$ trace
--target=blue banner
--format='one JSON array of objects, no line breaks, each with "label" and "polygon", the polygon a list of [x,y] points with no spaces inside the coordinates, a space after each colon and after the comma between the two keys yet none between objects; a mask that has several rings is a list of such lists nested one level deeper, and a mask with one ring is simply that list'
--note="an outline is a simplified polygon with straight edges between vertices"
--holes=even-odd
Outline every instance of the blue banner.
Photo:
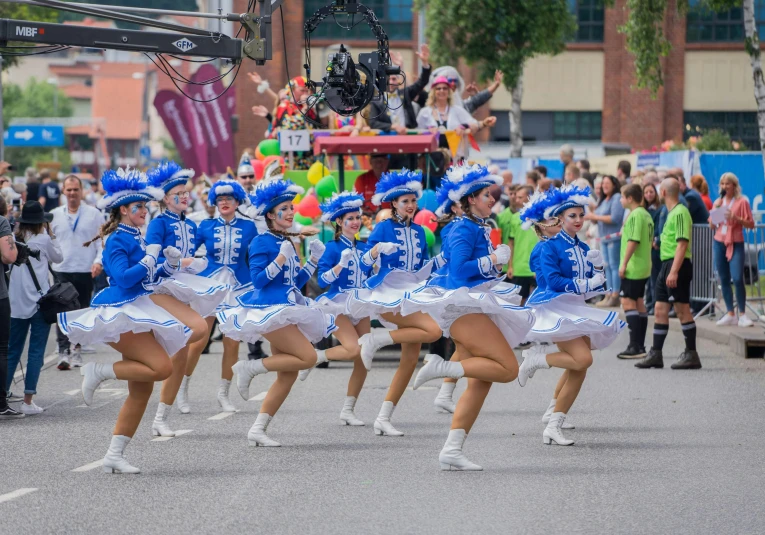
[{"label": "blue banner", "polygon": [[720,178],[724,172],[733,172],[738,178],[741,186],[742,192],[749,200],[753,211],[765,211],[765,206],[763,202],[765,191],[765,176],[763,166],[762,153],[746,152],[748,153],[703,153],[699,155],[699,162],[701,174],[706,178],[710,191],[710,197],[714,200],[719,194],[718,188]]},{"label": "blue banner", "polygon": [[63,147],[65,139],[63,126],[36,126],[12,125],[3,135],[3,142],[6,147]]}]

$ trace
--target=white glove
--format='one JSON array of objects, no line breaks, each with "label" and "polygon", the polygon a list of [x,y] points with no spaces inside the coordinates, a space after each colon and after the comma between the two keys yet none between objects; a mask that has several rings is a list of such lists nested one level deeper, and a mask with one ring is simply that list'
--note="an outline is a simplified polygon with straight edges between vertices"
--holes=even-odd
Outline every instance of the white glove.
[{"label": "white glove", "polygon": [[501,244],[494,250],[494,254],[497,259],[497,264],[502,265],[507,264],[510,258],[511,250],[509,246],[505,244]]},{"label": "white glove", "polygon": [[590,287],[593,290],[598,288],[605,284],[606,280],[605,275],[601,272],[597,272],[589,279]]},{"label": "white glove", "polygon": [[399,251],[401,246],[398,243],[388,242],[377,243],[377,248],[378,254],[382,254],[389,255]]},{"label": "white glove", "polygon": [[308,246],[309,252],[311,258],[316,261],[321,258],[326,248],[326,246],[321,241],[317,239],[310,242]]},{"label": "white glove", "polygon": [[207,258],[203,257],[201,258],[196,258],[186,267],[186,272],[193,274],[197,274],[205,270],[208,264]]},{"label": "white glove", "polygon": [[159,244],[152,244],[147,246],[145,250],[145,254],[154,258],[155,262],[155,263],[159,256],[161,249],[161,245]]},{"label": "white glove", "polygon": [[168,264],[175,269],[178,269],[180,266],[180,262],[182,255],[180,250],[173,246],[167,246],[163,251],[163,256],[165,257]]},{"label": "white glove", "polygon": [[596,272],[591,278],[587,279],[574,279],[577,289],[580,294],[584,294],[588,292],[592,292],[594,291],[605,283],[605,275],[601,272]]},{"label": "white glove", "polygon": [[296,255],[295,250],[290,240],[287,239],[282,242],[280,247],[279,254],[285,256],[285,258],[289,259]]},{"label": "white glove", "polygon": [[340,260],[338,263],[342,268],[348,268],[348,267],[354,256],[352,249],[347,249],[342,252]]},{"label": "white glove", "polygon": [[600,251],[594,249],[590,249],[586,255],[586,260],[592,263],[593,267],[598,268],[603,268],[604,264],[603,258]]}]

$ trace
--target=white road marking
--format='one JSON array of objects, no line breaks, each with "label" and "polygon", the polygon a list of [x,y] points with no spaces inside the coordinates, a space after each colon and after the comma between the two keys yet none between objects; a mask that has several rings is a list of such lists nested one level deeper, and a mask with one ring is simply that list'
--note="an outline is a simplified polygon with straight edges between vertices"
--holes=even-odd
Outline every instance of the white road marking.
[{"label": "white road marking", "polygon": [[75,389],[65,392],[63,392],[67,395],[74,396],[80,394],[81,390],[82,389]]},{"label": "white road marking", "polygon": [[73,472],[84,472],[89,471],[102,466],[103,464],[103,459],[96,461],[71,470]]},{"label": "white road marking", "polygon": [[267,395],[268,391],[264,391],[250,398],[248,401],[263,401]]},{"label": "white road marking", "polygon": [[232,412],[222,412],[220,413],[208,418],[208,420],[221,420],[231,416],[236,413]]},{"label": "white road marking", "polygon": [[[43,367],[51,362],[56,359],[57,359],[57,354],[52,354],[51,356],[45,357],[43,363]],[[22,371],[21,369],[15,373],[14,376],[14,380],[17,379],[22,376]]]},{"label": "white road marking", "polygon": [[168,441],[188,433],[192,432],[194,430],[188,429],[186,430],[179,430],[175,432],[175,437],[158,437],[151,439],[153,440],[151,441],[160,442]]},{"label": "white road marking", "polygon": [[14,491],[4,494],[0,495],[0,503],[6,502],[37,491],[39,488],[21,488]]}]

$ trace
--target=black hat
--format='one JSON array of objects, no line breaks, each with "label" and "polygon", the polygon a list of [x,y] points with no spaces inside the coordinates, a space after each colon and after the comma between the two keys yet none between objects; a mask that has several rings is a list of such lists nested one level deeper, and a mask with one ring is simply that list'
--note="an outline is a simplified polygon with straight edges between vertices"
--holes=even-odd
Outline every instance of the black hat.
[{"label": "black hat", "polygon": [[25,203],[22,208],[21,217],[17,220],[19,223],[30,224],[41,224],[46,222],[50,223],[53,218],[53,214],[44,212],[43,206],[37,201],[32,200]]}]

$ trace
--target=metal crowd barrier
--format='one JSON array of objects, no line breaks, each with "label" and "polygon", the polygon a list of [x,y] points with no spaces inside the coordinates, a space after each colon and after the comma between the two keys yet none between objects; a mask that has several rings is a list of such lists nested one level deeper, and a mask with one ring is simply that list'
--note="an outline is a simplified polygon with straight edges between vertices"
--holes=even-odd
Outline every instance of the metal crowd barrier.
[{"label": "metal crowd barrier", "polygon": [[[753,229],[744,229],[745,251],[744,278],[744,283],[747,287],[747,307],[758,316],[765,315],[765,310],[764,305],[765,299],[762,294],[762,289],[760,283],[760,271],[765,269],[765,224],[756,224]],[[751,303],[756,303],[758,307],[756,310]]]},{"label": "metal crowd barrier", "polygon": [[691,285],[691,300],[704,303],[702,310],[696,314],[696,318],[703,315],[718,299],[718,293],[719,289],[714,268],[713,249],[713,243],[714,229],[707,224],[695,224],[692,229],[691,248],[693,271],[693,277]]}]

